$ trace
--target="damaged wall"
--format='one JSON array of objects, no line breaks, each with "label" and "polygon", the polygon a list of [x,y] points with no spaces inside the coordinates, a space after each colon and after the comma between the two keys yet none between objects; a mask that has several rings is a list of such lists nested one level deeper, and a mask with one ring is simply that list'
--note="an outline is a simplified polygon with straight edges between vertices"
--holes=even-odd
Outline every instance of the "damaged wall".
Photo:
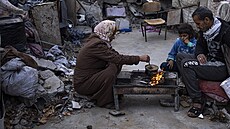
[{"label": "damaged wall", "polygon": [[40,38],[44,41],[52,43],[59,45],[61,45],[62,44],[61,39],[58,15],[57,6],[56,2],[49,2],[45,3],[39,4],[33,7],[31,11],[32,11],[32,14],[36,28],[38,31]]}]

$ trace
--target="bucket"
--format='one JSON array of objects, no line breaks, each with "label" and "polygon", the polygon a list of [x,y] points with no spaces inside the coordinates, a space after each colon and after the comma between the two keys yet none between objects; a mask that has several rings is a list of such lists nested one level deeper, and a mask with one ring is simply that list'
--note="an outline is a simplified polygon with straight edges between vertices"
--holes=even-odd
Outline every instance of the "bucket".
[{"label": "bucket", "polygon": [[3,48],[8,45],[10,45],[17,49],[17,50],[22,52],[26,50],[26,41],[25,26],[23,20],[20,18],[16,18],[7,17],[3,18],[0,18],[0,27],[1,43],[1,47],[3,47]]}]

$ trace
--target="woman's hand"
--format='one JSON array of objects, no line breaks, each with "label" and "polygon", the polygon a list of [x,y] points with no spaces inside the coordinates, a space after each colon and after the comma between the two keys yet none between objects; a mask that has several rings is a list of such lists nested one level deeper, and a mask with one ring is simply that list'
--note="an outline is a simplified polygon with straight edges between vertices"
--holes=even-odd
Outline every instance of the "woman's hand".
[{"label": "woman's hand", "polygon": [[198,60],[200,64],[205,64],[207,61],[207,59],[205,55],[204,54],[200,54],[197,56],[197,60]]},{"label": "woman's hand", "polygon": [[145,62],[149,62],[150,61],[150,57],[147,55],[141,55],[140,57],[139,55],[140,61]]}]

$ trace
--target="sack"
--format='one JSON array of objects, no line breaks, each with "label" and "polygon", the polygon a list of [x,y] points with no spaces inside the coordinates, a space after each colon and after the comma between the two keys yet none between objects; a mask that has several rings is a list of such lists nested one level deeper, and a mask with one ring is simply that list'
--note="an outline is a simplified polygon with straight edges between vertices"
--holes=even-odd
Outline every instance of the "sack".
[{"label": "sack", "polygon": [[230,98],[230,77],[228,78],[221,83],[220,85],[224,90],[228,97]]},{"label": "sack", "polygon": [[[0,75],[2,82],[2,89],[6,94],[14,96],[20,96],[25,98],[32,99],[35,97],[38,87],[37,82],[38,84],[38,71],[32,67],[26,66],[25,65],[20,59],[21,58],[16,58],[12,59],[3,65],[0,70]],[[15,69],[16,68],[18,69]]]},{"label": "sack", "polygon": [[225,103],[229,101],[229,99],[222,87],[220,86],[221,82],[217,82],[211,81],[200,80],[199,83],[200,88],[203,93],[209,97],[219,102],[221,102]]}]

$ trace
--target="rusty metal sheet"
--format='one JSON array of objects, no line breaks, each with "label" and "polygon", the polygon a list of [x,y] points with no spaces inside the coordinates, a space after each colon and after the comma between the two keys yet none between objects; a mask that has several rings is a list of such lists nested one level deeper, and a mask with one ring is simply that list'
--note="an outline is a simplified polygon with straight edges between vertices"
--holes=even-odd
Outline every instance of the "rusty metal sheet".
[{"label": "rusty metal sheet", "polygon": [[151,87],[147,88],[135,87],[132,87],[128,88],[115,88],[116,95],[117,94],[171,94],[175,93],[175,87],[173,88],[174,87],[170,88],[163,88]]}]

